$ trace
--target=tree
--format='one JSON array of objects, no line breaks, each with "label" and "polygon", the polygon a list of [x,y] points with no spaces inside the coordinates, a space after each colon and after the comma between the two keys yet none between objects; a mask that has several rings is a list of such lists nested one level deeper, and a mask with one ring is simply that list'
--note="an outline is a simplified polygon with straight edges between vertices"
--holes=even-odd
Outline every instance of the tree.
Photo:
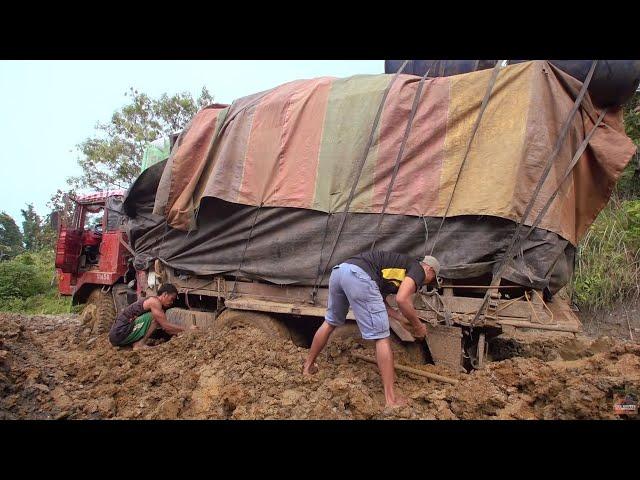
[{"label": "tree", "polygon": [[32,204],[28,204],[26,210],[21,210],[22,215],[24,220],[22,224],[23,239],[25,247],[27,251],[36,251],[41,249],[43,245],[43,224],[42,220],[35,210]]},{"label": "tree", "polygon": [[69,178],[69,185],[79,189],[93,189],[128,188],[139,172],[145,147],[154,140],[180,131],[197,112],[202,107],[212,103],[213,98],[204,86],[196,101],[189,93],[181,93],[170,96],[164,94],[155,99],[132,88],[125,96],[129,96],[132,101],[113,114],[109,123],[98,122],[96,128],[101,134],[89,138],[77,146],[83,156],[77,160],[83,171],[82,176]]},{"label": "tree", "polygon": [[0,212],[0,259],[5,258],[13,258],[24,250],[23,243],[23,236],[13,218],[5,212]]},{"label": "tree", "polygon": [[74,201],[71,199],[76,196],[76,192],[73,190],[65,191],[58,189],[54,195],[50,199],[47,206],[51,211],[46,220],[47,225],[50,225],[51,221],[52,212],[58,212],[60,225],[63,226],[69,227],[72,222],[75,205]]}]

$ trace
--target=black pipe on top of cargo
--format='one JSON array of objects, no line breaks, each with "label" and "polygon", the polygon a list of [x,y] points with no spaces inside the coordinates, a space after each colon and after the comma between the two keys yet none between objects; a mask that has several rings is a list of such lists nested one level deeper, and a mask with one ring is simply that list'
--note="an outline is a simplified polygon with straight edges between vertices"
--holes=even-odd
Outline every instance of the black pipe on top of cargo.
[{"label": "black pipe on top of cargo", "polygon": [[[640,60],[599,60],[588,90],[594,105],[600,108],[621,106],[631,98],[640,84]],[[492,68],[497,64],[498,60],[409,60],[403,73],[422,76],[430,69],[428,77],[444,77]],[[553,65],[582,82],[586,79],[592,60],[547,60]],[[385,73],[396,73],[404,60],[385,60]],[[509,65],[521,63],[529,60],[508,60]]]}]

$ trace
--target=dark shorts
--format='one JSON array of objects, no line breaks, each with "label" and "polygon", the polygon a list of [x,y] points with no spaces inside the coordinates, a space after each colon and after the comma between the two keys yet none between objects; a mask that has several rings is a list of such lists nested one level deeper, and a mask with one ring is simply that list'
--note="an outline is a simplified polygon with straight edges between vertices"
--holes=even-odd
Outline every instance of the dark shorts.
[{"label": "dark shorts", "polygon": [[110,333],[109,338],[113,346],[124,346],[139,340],[145,335],[153,320],[153,316],[151,312],[145,312],[127,325],[118,329],[117,327]]}]

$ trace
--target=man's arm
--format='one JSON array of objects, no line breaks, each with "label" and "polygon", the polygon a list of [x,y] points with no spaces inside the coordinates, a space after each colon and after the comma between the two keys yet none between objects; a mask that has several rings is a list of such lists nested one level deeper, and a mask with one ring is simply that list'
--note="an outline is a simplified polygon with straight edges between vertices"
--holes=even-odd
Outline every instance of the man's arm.
[{"label": "man's arm", "polygon": [[154,320],[158,323],[161,328],[169,334],[174,335],[184,332],[186,329],[180,326],[170,323],[167,319],[165,313],[159,300],[153,298],[151,303],[150,310],[153,316]]},{"label": "man's arm", "polygon": [[395,319],[401,322],[405,320],[401,313],[393,308],[388,302],[386,297],[385,296],[384,301],[384,302],[387,312],[390,317]]},{"label": "man's arm", "polygon": [[426,336],[426,328],[418,317],[413,304],[413,295],[417,290],[415,281],[410,276],[405,277],[400,286],[396,295],[396,302],[401,312],[411,323],[415,331],[414,336],[420,338]]}]

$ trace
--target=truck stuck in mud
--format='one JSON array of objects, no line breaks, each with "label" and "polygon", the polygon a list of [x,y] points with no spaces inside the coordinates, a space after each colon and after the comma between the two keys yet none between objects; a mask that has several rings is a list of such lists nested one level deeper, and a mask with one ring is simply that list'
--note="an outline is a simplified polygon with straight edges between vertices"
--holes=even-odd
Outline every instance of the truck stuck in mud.
[{"label": "truck stuck in mud", "polygon": [[[588,90],[593,77],[598,78],[597,62],[590,62],[585,78],[577,79],[546,60],[502,66],[497,62],[486,69],[446,76],[404,74],[401,66],[386,74],[299,80],[222,105],[215,104],[201,110],[170,143],[167,158],[146,167],[127,192],[113,191],[77,197],[73,224],[61,228],[55,256],[60,291],[88,309],[94,334],[106,332],[120,310],[138,298],[153,294],[162,283],[174,283],[180,293],[176,307],[166,311],[170,322],[209,329],[245,323],[305,346],[326,312],[328,272],[346,258],[369,249],[399,251],[418,258],[431,253],[442,265],[438,287],[418,291],[413,302],[428,331],[426,345],[416,342],[405,323],[389,319],[393,338],[419,362],[432,362],[457,372],[482,368],[491,357],[491,341],[503,332],[519,329],[579,333],[581,324],[564,289],[571,279],[578,243],[602,208],[636,148],[624,132],[620,106],[596,104]],[[87,218],[102,214],[91,226]]]}]

